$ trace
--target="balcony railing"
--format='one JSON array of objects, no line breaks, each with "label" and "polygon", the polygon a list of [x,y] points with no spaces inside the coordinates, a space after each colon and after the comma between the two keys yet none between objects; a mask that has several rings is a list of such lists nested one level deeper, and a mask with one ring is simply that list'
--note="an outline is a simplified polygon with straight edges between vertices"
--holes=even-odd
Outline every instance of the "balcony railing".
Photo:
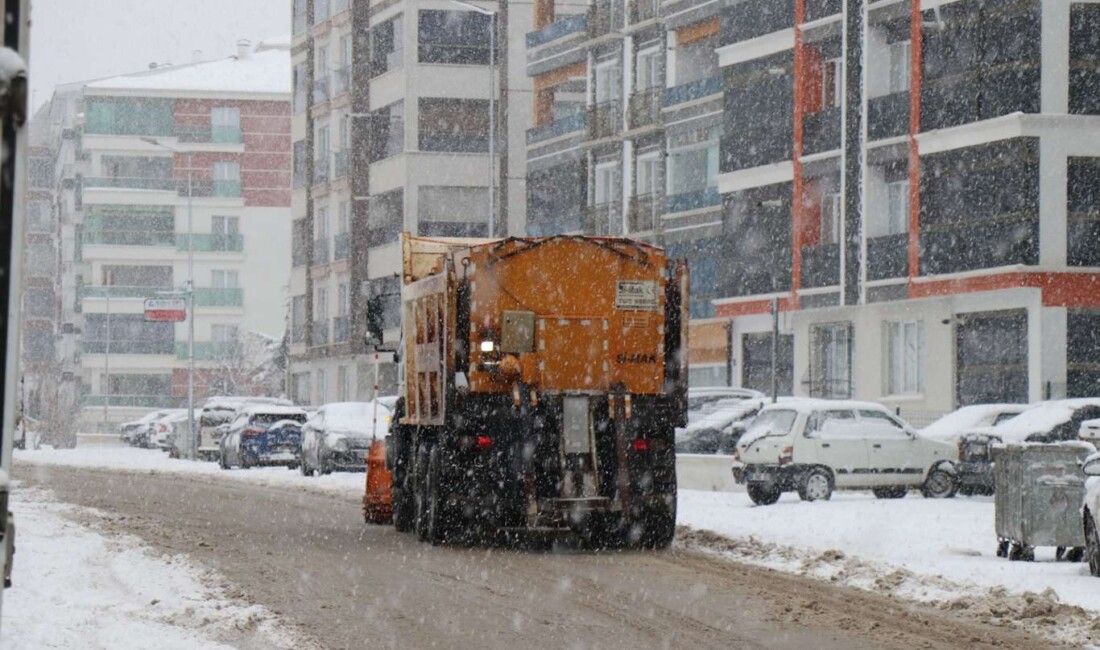
[{"label": "balcony railing", "polygon": [[242,139],[242,132],[239,125],[180,125],[175,128],[176,134],[180,142],[195,143],[240,143]]},{"label": "balcony railing", "polygon": [[104,340],[84,340],[82,346],[84,354],[106,354],[109,345],[111,355],[132,354],[151,355],[172,354],[174,350],[174,341],[146,341],[124,340],[120,339]]},{"label": "balcony railing", "polygon": [[[84,188],[107,188],[130,189],[166,191],[177,191],[179,184],[178,180],[171,178],[125,177],[83,177],[83,184]],[[182,190],[186,192],[186,181]]]},{"label": "balcony railing", "polygon": [[526,48],[534,48],[572,34],[585,31],[587,26],[587,18],[585,14],[574,14],[557,20],[549,25],[538,30],[526,33]]},{"label": "balcony railing", "polygon": [[333,343],[343,343],[348,341],[349,337],[349,317],[345,316],[341,316],[333,319]]},{"label": "balcony railing", "polygon": [[600,236],[616,235],[621,234],[621,215],[619,203],[610,202],[588,206],[582,226],[585,234]]},{"label": "balcony railing", "polygon": [[623,7],[622,0],[595,0],[588,10],[588,38],[593,39],[615,32],[620,31],[623,25]]},{"label": "balcony railing", "polygon": [[621,132],[622,122],[621,104],[617,99],[592,105],[588,109],[589,138],[594,140],[612,136]]},{"label": "balcony railing", "polygon": [[[199,361],[228,360],[241,351],[241,347],[229,342],[194,341],[194,358]],[[175,355],[178,360],[188,360],[189,345],[186,341],[176,342]]]},{"label": "balcony railing", "polygon": [[194,291],[195,306],[212,307],[243,307],[243,289],[239,288],[196,288]]},{"label": "balcony railing", "polygon": [[314,80],[312,101],[312,105],[316,105],[325,103],[329,101],[329,79],[327,76]]},{"label": "balcony railing", "polygon": [[641,23],[647,20],[653,19],[660,15],[660,0],[631,0],[630,7],[630,20],[631,24]]},{"label": "balcony railing", "polygon": [[665,214],[670,214],[695,210],[721,205],[721,196],[715,186],[709,188],[667,196],[665,202]]},{"label": "balcony railing", "polygon": [[330,249],[329,247],[329,239],[319,239],[313,241],[313,255],[311,261],[313,265],[321,265],[329,263],[330,260],[329,255]]},{"label": "balcony railing", "polygon": [[332,97],[335,98],[347,93],[349,89],[350,70],[350,66],[334,70],[332,77]]},{"label": "balcony railing", "polygon": [[833,107],[818,112],[806,114],[803,118],[804,132],[804,154],[822,153],[840,148],[841,118],[841,107]]},{"label": "balcony railing", "polygon": [[527,144],[530,145],[573,133],[584,132],[587,122],[587,117],[584,112],[577,113],[527,130]]},{"label": "balcony railing", "polygon": [[155,297],[159,294],[178,290],[172,287],[146,286],[128,286],[111,285],[107,286],[84,286],[80,288],[80,295],[82,299],[93,298],[137,298],[141,299]]},{"label": "balcony railing", "polygon": [[[243,235],[237,234],[214,234],[196,233],[190,237],[193,241],[192,250],[196,252],[243,252]],[[180,233],[175,236],[177,248],[181,251],[188,251],[188,233]]]},{"label": "balcony railing", "polygon": [[335,261],[347,259],[350,246],[350,233],[341,233],[334,236],[333,259]]},{"label": "balcony railing", "polygon": [[186,406],[186,398],[167,395],[116,395],[112,394],[108,396],[97,394],[89,394],[81,396],[81,404],[85,407],[97,407],[102,408],[105,404],[114,407],[151,408],[182,408]]},{"label": "balcony railing", "polygon": [[869,280],[880,280],[892,278],[906,277],[909,271],[908,248],[908,232],[890,235],[875,237],[867,239],[867,267]]},{"label": "balcony railing", "polygon": [[313,346],[324,346],[329,344],[329,336],[330,330],[328,320],[321,320],[312,322],[312,338],[311,342]]},{"label": "balcony railing", "polygon": [[868,134],[870,139],[875,140],[898,136],[907,134],[909,130],[910,114],[910,94],[906,91],[878,97],[871,98],[868,103]]},{"label": "balcony railing", "polygon": [[723,92],[722,80],[719,76],[714,76],[679,85],[665,89],[663,103],[667,107],[696,100],[713,95],[717,95]]},{"label": "balcony railing", "polygon": [[212,191],[212,196],[216,197],[233,198],[238,198],[242,196],[242,185],[240,180],[214,180],[211,187]]},{"label": "balcony railing", "polygon": [[654,193],[632,197],[628,217],[629,233],[640,233],[654,231],[659,225],[661,216],[662,196]]},{"label": "balcony railing", "polygon": [[348,176],[348,152],[345,150],[334,153],[334,178],[342,178]]},{"label": "balcony railing", "polygon": [[82,235],[83,245],[170,247],[176,245],[176,236],[175,232],[153,231],[84,231]]},{"label": "balcony railing", "polygon": [[662,92],[660,88],[652,87],[635,92],[630,99],[630,128],[640,128],[660,122],[660,113],[662,102]]},{"label": "balcony railing", "polygon": [[421,130],[418,136],[418,146],[421,151],[451,152],[464,153],[482,153],[488,151],[488,134],[467,134],[448,132],[434,132]]},{"label": "balcony railing", "polygon": [[329,179],[329,157],[326,152],[321,152],[321,158],[314,161],[313,172],[313,184],[316,185],[327,183]]},{"label": "balcony railing", "polygon": [[840,276],[840,257],[838,244],[825,244],[816,246],[802,247],[802,286],[806,288],[812,288],[832,286],[839,284]]}]

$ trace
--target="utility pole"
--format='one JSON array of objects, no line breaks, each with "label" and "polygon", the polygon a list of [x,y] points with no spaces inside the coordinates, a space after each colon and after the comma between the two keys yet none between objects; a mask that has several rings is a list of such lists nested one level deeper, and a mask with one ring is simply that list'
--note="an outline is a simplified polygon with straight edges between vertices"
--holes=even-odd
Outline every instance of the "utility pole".
[{"label": "utility pole", "polygon": [[776,403],[778,395],[778,358],[779,336],[779,301],[778,297],[773,297],[771,304],[772,324],[771,367],[771,391],[772,403]]},{"label": "utility pole", "polygon": [[104,382],[103,391],[104,395],[103,418],[103,423],[104,433],[109,433],[110,377],[110,370],[109,361],[111,350],[111,309],[110,302],[111,282],[112,276],[110,270],[106,274],[106,280],[104,290],[106,301],[106,336],[104,362]]}]

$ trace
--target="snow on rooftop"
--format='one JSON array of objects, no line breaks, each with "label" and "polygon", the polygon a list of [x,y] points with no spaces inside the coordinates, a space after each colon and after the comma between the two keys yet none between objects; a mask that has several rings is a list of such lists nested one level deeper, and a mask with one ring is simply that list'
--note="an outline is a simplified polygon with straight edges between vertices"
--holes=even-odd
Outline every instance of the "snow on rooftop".
[{"label": "snow on rooftop", "polygon": [[267,47],[263,43],[245,57],[231,56],[223,59],[186,65],[166,66],[151,70],[114,77],[88,83],[85,88],[92,93],[100,92],[121,91],[131,94],[142,91],[157,93],[176,91],[203,93],[231,94],[235,96],[261,94],[266,95],[291,93],[291,62],[289,48],[278,47],[278,39],[274,39],[275,45]]}]

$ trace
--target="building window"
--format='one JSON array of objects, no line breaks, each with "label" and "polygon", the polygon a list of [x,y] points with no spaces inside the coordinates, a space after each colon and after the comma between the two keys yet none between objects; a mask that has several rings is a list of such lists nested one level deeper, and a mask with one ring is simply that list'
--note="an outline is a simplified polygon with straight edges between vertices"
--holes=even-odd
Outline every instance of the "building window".
[{"label": "building window", "polygon": [[222,289],[234,289],[239,288],[239,272],[234,270],[213,270],[211,273],[212,282],[211,283],[213,288]]},{"label": "building window", "polygon": [[213,189],[214,196],[225,197],[239,197],[241,194],[240,165],[236,162],[215,162],[212,167]]},{"label": "building window", "polygon": [[370,121],[371,137],[368,143],[368,158],[371,163],[384,159],[402,152],[404,148],[403,103],[398,102],[374,111],[370,113]]},{"label": "building window", "polygon": [[229,324],[211,324],[211,341],[218,343],[230,343],[235,342],[238,338],[239,329],[237,325]]},{"label": "building window", "polygon": [[304,341],[304,337],[306,325],[305,308],[305,295],[292,296],[291,311],[291,343],[299,343]]},{"label": "building window", "polygon": [[308,107],[309,83],[307,68],[305,63],[299,63],[294,66],[293,73],[293,85],[294,89],[293,100],[293,108],[294,112],[302,112]]},{"label": "building window", "polygon": [[660,48],[652,47],[637,53],[635,90],[641,92],[653,89],[658,89],[663,85],[661,77],[661,70],[663,62]]},{"label": "building window", "polygon": [[330,230],[329,215],[328,208],[322,206],[317,208],[314,226],[315,241],[325,241],[329,236]]},{"label": "building window", "polygon": [[620,64],[617,60],[598,64],[596,68],[595,87],[595,100],[597,104],[605,104],[613,102],[618,102],[621,96],[622,82],[622,73]]},{"label": "building window", "polygon": [[889,89],[890,93],[908,92],[910,88],[910,65],[911,41],[902,41],[889,44],[889,60],[890,66]]},{"label": "building window", "polygon": [[338,306],[337,317],[346,317],[349,313],[349,287],[348,283],[340,283],[338,286]]},{"label": "building window", "polygon": [[887,187],[887,234],[890,235],[907,233],[909,229],[909,181],[904,181],[889,183]]},{"label": "building window", "polygon": [[300,373],[294,373],[293,378],[292,385],[294,393],[294,401],[299,404],[308,405],[313,403],[312,399],[311,376],[307,371]]},{"label": "building window", "polygon": [[315,293],[314,308],[314,321],[319,322],[328,318],[329,311],[328,300],[328,289],[322,287],[316,289]]},{"label": "building window", "polygon": [[489,123],[488,100],[475,99],[421,98],[419,102],[419,150],[424,151],[457,152],[488,152]]},{"label": "building window", "polygon": [[675,63],[675,84],[684,85],[719,75],[719,63],[716,49],[720,44],[717,35],[711,35],[704,38],[690,41],[686,43],[679,43],[674,51]]},{"label": "building window", "polygon": [[403,63],[403,17],[399,16],[377,25],[371,29],[371,49],[369,73],[371,78],[402,67]]},{"label": "building window", "polygon": [[236,143],[241,142],[240,109],[236,107],[214,107],[211,113],[211,141],[215,143]]},{"label": "building window", "polygon": [[339,366],[337,369],[337,401],[344,402],[349,400],[349,387],[347,367],[345,366]]},{"label": "building window", "polygon": [[719,153],[718,142],[714,141],[672,151],[668,155],[668,187],[667,192],[669,196],[700,192],[716,187],[719,162]]},{"label": "building window", "polygon": [[328,75],[329,69],[329,53],[327,47],[318,47],[315,51],[315,76],[319,79],[323,79]]},{"label": "building window", "polygon": [[596,165],[593,197],[593,205],[607,205],[617,203],[621,191],[619,186],[620,168],[618,161]]},{"label": "building window", "polygon": [[489,61],[489,52],[491,17],[472,11],[453,11],[421,10],[419,14],[419,59],[421,63],[486,65]]},{"label": "building window", "polygon": [[852,326],[849,322],[816,324],[810,327],[811,342],[810,351],[810,378],[809,393],[810,397],[829,398],[850,398],[852,394],[852,377],[851,373],[852,351]]},{"label": "building window", "polygon": [[923,364],[925,345],[924,323],[921,321],[885,322],[885,335],[887,350],[887,383],[886,390],[888,395],[909,395],[922,393],[924,389],[924,375]]},{"label": "building window", "polygon": [[827,109],[841,106],[841,99],[843,95],[843,67],[842,60],[838,58],[823,62],[822,85],[822,108]]},{"label": "building window", "polygon": [[306,140],[300,140],[293,143],[293,188],[300,189],[307,186],[307,175],[308,163],[306,153]]},{"label": "building window", "polygon": [[327,377],[324,369],[319,369],[316,371],[317,391],[317,404],[325,404],[327,401]]},{"label": "building window", "polygon": [[636,190],[635,194],[638,196],[657,195],[660,191],[659,177],[660,173],[660,160],[659,153],[655,152],[639,157],[637,161],[637,177]]},{"label": "building window", "polygon": [[834,245],[839,244],[841,237],[842,206],[840,193],[828,193],[823,196],[821,206],[821,243],[825,245]]},{"label": "building window", "polygon": [[425,236],[476,237],[487,237],[488,189],[481,187],[435,187],[421,186],[419,190],[418,215],[418,233]]},{"label": "building window", "polygon": [[350,202],[344,201],[339,204],[339,208],[337,228],[337,234],[340,235],[346,234],[350,232]]},{"label": "building window", "polygon": [[368,224],[367,232],[368,246],[377,246],[395,241],[399,238],[404,226],[404,215],[403,190],[397,189],[371,197],[367,216]]}]

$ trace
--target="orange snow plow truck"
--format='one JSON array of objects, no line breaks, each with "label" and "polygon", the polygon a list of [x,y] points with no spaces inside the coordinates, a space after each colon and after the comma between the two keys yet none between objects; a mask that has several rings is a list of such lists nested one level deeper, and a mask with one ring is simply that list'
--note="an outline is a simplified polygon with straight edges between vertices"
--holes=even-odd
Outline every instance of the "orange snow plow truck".
[{"label": "orange snow plow truck", "polygon": [[682,261],[669,261],[662,249],[628,239],[569,236],[475,240],[415,238],[403,235],[403,381],[386,450],[384,471],[392,475],[392,495],[368,476],[366,499],[382,509],[390,501],[394,526],[433,544],[455,539],[518,541],[526,534],[568,535],[590,546],[668,547],[674,537],[676,512],[674,427],[686,425],[688,269]]}]

